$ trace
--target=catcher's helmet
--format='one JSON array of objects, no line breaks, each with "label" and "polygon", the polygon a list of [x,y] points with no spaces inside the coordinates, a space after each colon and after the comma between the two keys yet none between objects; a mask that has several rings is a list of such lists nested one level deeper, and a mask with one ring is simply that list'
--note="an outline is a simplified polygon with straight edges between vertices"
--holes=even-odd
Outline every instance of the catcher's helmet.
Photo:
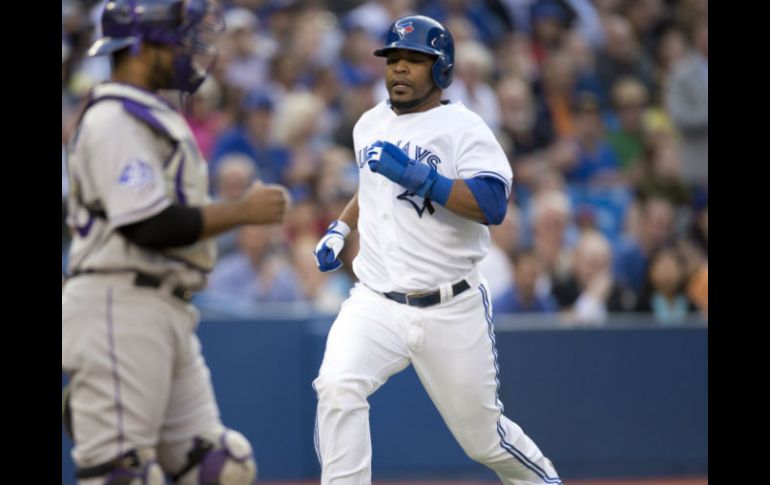
[{"label": "catcher's helmet", "polygon": [[87,53],[91,56],[106,55],[130,46],[136,54],[142,41],[150,43],[170,45],[179,47],[174,59],[174,79],[170,88],[193,93],[203,81],[217,54],[216,48],[212,45],[210,35],[224,31],[224,21],[219,7],[211,0],[109,0],[104,4],[101,19],[102,37],[95,41]]},{"label": "catcher's helmet", "polygon": [[432,69],[432,76],[435,83],[440,89],[446,89],[452,82],[454,58],[454,41],[449,31],[439,22],[426,16],[416,15],[402,18],[392,24],[386,38],[385,46],[373,52],[377,56],[386,57],[389,51],[396,49],[403,49],[416,51],[436,56]]}]

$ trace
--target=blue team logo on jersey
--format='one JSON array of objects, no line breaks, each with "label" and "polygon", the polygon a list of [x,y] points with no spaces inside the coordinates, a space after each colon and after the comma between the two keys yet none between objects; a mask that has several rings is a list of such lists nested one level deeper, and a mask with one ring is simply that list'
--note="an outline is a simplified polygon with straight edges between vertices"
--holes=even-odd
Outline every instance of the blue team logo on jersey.
[{"label": "blue team logo on jersey", "polygon": [[414,31],[414,28],[411,21],[399,24],[398,22],[394,27],[392,31],[398,34],[400,39],[403,40],[406,35]]},{"label": "blue team logo on jersey", "polygon": [[127,163],[125,167],[122,170],[118,180],[119,185],[134,189],[140,189],[152,186],[155,180],[154,173],[151,166],[148,163],[138,159],[133,159]]},{"label": "blue team logo on jersey", "polygon": [[[400,141],[395,144],[411,158],[420,162],[425,163],[435,169],[438,169],[438,165],[442,163],[441,159],[429,150],[415,144],[413,150],[411,150],[411,141],[404,144]],[[418,217],[422,218],[426,208],[431,215],[436,211],[429,199],[426,199],[412,192],[406,190],[397,196],[397,199],[407,202],[414,208],[417,213]]]},{"label": "blue team logo on jersey", "polygon": [[408,191],[404,191],[404,192],[398,195],[397,199],[406,201],[406,202],[410,203],[417,213],[419,218],[422,218],[423,214],[427,208],[430,214],[433,214],[435,210],[432,204],[429,200],[422,197],[414,193]]}]

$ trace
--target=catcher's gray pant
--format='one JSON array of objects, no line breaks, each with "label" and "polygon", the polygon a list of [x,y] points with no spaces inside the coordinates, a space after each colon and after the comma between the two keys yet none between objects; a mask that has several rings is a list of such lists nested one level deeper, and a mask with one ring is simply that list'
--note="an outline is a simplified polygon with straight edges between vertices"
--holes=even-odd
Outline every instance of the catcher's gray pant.
[{"label": "catcher's gray pant", "polygon": [[368,398],[393,375],[412,364],[420,380],[452,433],[469,457],[493,469],[506,485],[562,484],[553,465],[519,426],[502,414],[502,404],[496,395],[499,384],[490,301],[484,280],[474,281],[470,277],[471,288],[449,301],[426,308],[419,308],[397,303],[359,283],[345,302],[329,333],[322,365],[314,385],[318,396],[317,419],[317,451],[322,467],[321,485],[365,485],[371,483],[371,451]]},{"label": "catcher's gray pant", "polygon": [[70,375],[70,398],[75,446],[71,455],[80,468],[92,467],[108,461],[132,449],[156,449],[159,464],[168,472],[176,472],[186,464],[193,437],[222,428],[208,368],[201,353],[200,343],[194,332],[198,323],[198,312],[194,307],[160,289],[133,286],[134,274],[128,274],[82,275],[67,281],[62,296],[62,369]]}]

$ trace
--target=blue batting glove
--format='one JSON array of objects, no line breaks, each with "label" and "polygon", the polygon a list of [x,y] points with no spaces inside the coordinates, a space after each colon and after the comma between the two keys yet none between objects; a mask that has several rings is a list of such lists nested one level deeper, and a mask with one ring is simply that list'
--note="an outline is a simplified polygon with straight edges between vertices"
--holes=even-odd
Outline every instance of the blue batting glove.
[{"label": "blue batting glove", "polygon": [[409,158],[402,150],[392,143],[385,141],[376,141],[367,152],[367,162],[372,172],[378,173],[421,197],[428,197],[442,204],[446,203],[451,189],[452,181],[438,174],[436,169],[428,165]]},{"label": "blue batting glove", "polygon": [[383,141],[377,141],[368,148],[366,156],[366,161],[370,168],[374,173],[378,172],[379,163],[382,152]]},{"label": "blue batting glove", "polygon": [[344,221],[336,220],[329,225],[326,232],[317,245],[314,252],[317,266],[321,272],[335,271],[344,265],[337,257],[344,246],[344,239],[351,231],[349,227]]}]

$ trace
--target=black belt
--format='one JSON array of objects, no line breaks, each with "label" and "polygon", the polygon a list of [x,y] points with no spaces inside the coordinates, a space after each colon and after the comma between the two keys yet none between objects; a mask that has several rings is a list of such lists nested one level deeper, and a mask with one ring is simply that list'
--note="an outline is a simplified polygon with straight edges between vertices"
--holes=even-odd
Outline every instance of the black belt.
[{"label": "black belt", "polygon": [[96,466],[76,469],[76,478],[83,479],[99,477],[110,473],[118,469],[130,470],[135,469],[141,465],[141,462],[138,455],[135,450],[130,450],[130,451],[119,457]]},{"label": "black belt", "polygon": [[[441,303],[441,294],[440,289],[432,292],[416,293],[408,293],[392,292],[384,293],[385,297],[402,304],[419,307],[426,307]],[[457,296],[471,287],[465,279],[452,285],[452,297]]]},{"label": "black belt", "polygon": [[[134,282],[135,286],[142,287],[159,288],[162,286],[163,280],[143,272],[137,272]],[[192,291],[183,287],[179,286],[172,289],[171,294],[175,297],[183,301],[188,302],[192,297]]]},{"label": "black belt", "polygon": [[[162,286],[163,280],[150,274],[134,270],[85,270],[81,271],[76,271],[69,277],[74,277],[86,274],[106,274],[135,273],[134,285],[138,287],[145,287],[158,289]],[[185,302],[189,302],[193,294],[189,289],[179,286],[171,290],[171,295]]]}]

